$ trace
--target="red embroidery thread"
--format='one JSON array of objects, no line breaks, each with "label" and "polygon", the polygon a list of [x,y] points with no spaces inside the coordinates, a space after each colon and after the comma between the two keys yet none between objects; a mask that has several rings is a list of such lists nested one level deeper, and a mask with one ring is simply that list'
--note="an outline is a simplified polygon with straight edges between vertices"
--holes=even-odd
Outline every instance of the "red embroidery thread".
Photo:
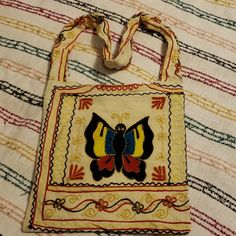
[{"label": "red embroidery thread", "polygon": [[153,178],[152,176],[152,180],[161,181],[167,180],[166,179],[166,171],[165,166],[160,166],[152,168],[154,169],[154,172],[152,174]]},{"label": "red embroidery thread", "polygon": [[74,180],[78,179],[82,179],[84,178],[84,174],[83,169],[85,168],[81,167],[79,169],[77,164],[75,165],[71,165],[70,168],[69,175],[69,179]]},{"label": "red embroidery thread", "polygon": [[165,103],[165,97],[152,97],[152,108],[161,109],[162,109]]},{"label": "red embroidery thread", "polygon": [[79,109],[80,110],[89,109],[90,107],[91,105],[92,107],[93,99],[91,98],[82,98],[84,99],[80,99],[79,104],[80,102]]}]

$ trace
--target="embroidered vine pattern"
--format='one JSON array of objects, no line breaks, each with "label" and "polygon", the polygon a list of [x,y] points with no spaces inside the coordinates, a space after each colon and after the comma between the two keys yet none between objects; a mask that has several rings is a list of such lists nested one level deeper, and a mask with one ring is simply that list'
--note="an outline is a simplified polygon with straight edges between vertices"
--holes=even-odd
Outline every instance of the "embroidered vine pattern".
[{"label": "embroidered vine pattern", "polygon": [[146,206],[142,203],[138,201],[135,201],[135,202],[128,198],[124,198],[119,200],[112,204],[109,203],[109,201],[102,199],[95,200],[93,199],[87,199],[82,201],[75,206],[71,207],[66,206],[66,200],[63,198],[57,198],[54,200],[48,200],[44,202],[44,205],[47,206],[51,205],[54,208],[58,210],[62,210],[75,213],[81,212],[85,210],[87,208],[92,205],[94,206],[93,210],[96,210],[101,212],[112,213],[119,210],[120,209],[125,206],[130,206],[130,209],[137,214],[149,214],[153,212],[162,204],[164,207],[171,208],[178,211],[185,211],[189,210],[189,206],[185,207],[186,204],[187,206],[188,200],[181,204],[180,205],[176,204],[177,200],[177,198],[176,197],[167,195],[165,198],[161,199],[156,199],[151,202],[147,205]]}]

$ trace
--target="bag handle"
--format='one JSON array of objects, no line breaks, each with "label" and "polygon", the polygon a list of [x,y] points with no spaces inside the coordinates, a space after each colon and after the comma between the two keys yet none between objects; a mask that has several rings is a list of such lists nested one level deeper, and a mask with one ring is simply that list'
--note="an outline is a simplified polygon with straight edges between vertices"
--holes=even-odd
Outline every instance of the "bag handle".
[{"label": "bag handle", "polygon": [[122,37],[119,49],[116,57],[112,58],[111,51],[111,41],[108,21],[102,15],[92,14],[85,16],[81,16],[65,26],[56,41],[52,51],[50,75],[49,77],[51,80],[66,81],[66,74],[68,55],[76,43],[76,41],[81,32],[88,28],[95,28],[98,36],[104,40],[105,44],[103,50],[103,59],[105,67],[112,69],[122,69],[128,66],[132,57],[132,39],[134,34],[141,23],[145,25],[148,29],[159,32],[162,34],[167,42],[167,48],[166,53],[162,67],[159,80],[164,81],[170,81],[176,75],[179,79],[180,77],[178,73],[180,69],[179,50],[177,39],[174,33],[169,27],[165,26],[159,18],[141,12],[131,18],[127,24],[127,28]]}]

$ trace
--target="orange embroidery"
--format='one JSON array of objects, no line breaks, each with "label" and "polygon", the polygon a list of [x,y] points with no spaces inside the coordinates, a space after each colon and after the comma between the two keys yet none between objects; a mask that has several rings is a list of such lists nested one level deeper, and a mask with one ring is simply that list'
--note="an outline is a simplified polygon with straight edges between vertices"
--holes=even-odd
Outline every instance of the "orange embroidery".
[{"label": "orange embroidery", "polygon": [[164,202],[163,200],[163,205],[168,207],[169,208],[174,207],[172,206],[176,206],[174,204],[177,200],[177,198],[176,197],[166,196]]},{"label": "orange embroidery", "polygon": [[109,201],[104,201],[103,199],[99,199],[99,200],[100,201],[96,202],[95,207],[96,208],[100,211],[102,211],[107,208],[109,203],[107,202]]},{"label": "orange embroidery", "polygon": [[152,180],[161,181],[167,180],[166,179],[166,173],[165,166],[157,166],[159,167],[154,167],[154,172],[152,174],[153,177]]},{"label": "orange embroidery", "polygon": [[176,63],[175,66],[175,73],[174,71],[175,75],[179,74],[179,73],[181,69],[181,64],[180,63]]},{"label": "orange embroidery", "polygon": [[93,102],[92,98],[82,98],[84,99],[80,99],[79,111],[80,110],[89,109],[90,107],[91,105],[92,107],[92,102]]},{"label": "orange embroidery", "polygon": [[71,165],[70,168],[69,175],[69,179],[73,180],[78,179],[82,179],[84,178],[84,174],[83,169],[85,168],[81,167],[79,169],[77,164],[75,165]]},{"label": "orange embroidery", "polygon": [[165,97],[152,97],[152,108],[161,109],[162,109],[165,103]]}]

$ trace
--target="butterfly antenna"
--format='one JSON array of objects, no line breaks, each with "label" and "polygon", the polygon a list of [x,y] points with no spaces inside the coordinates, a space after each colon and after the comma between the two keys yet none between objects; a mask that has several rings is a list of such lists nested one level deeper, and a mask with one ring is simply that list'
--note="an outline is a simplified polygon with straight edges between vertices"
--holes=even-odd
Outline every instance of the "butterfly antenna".
[{"label": "butterfly antenna", "polygon": [[122,121],[122,119],[120,115],[116,113],[113,113],[111,116],[112,119],[117,119],[118,123],[121,123]]},{"label": "butterfly antenna", "polygon": [[121,123],[125,120],[129,119],[130,117],[130,113],[126,112],[122,114],[120,120],[121,118],[121,122],[119,123]]}]

